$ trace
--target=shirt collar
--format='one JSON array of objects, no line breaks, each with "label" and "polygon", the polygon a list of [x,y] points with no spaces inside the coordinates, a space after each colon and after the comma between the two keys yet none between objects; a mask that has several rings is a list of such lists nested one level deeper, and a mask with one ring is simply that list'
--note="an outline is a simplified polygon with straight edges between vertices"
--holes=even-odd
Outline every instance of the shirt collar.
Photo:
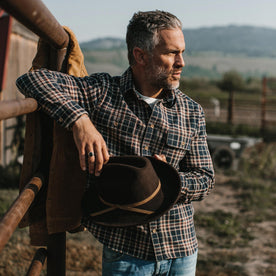
[{"label": "shirt collar", "polygon": [[[124,97],[129,93],[129,92],[133,94],[137,97],[137,95],[134,91],[134,84],[132,71],[130,66],[123,74],[120,80],[120,85],[121,91]],[[168,89],[161,92],[163,93],[163,97],[161,100],[164,106],[170,108],[174,105],[176,96],[175,95],[175,89]]]}]

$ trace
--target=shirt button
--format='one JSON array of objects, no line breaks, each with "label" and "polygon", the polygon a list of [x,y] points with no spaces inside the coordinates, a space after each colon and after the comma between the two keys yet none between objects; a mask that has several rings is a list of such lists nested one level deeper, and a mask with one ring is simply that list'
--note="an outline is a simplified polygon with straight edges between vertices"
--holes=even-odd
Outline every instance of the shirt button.
[{"label": "shirt button", "polygon": [[118,122],[116,120],[114,123],[114,126],[118,126]]},{"label": "shirt button", "polygon": [[153,229],[152,232],[154,234],[158,233],[157,232],[157,229]]},{"label": "shirt button", "polygon": [[148,146],[144,146],[144,149],[147,150],[150,148]]},{"label": "shirt button", "polygon": [[154,128],[154,124],[151,124],[150,127],[151,128],[153,129]]},{"label": "shirt button", "polygon": [[57,120],[61,123],[64,121],[62,120],[64,119],[60,118]]}]

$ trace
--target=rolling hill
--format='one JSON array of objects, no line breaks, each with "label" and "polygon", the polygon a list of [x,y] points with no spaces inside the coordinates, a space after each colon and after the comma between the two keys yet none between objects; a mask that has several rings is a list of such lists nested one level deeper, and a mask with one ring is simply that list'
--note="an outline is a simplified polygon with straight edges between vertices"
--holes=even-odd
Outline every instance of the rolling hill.
[{"label": "rolling hill", "polygon": [[[188,77],[198,76],[199,77],[218,78],[225,72],[233,69],[238,71],[246,77],[250,76],[259,77],[265,75],[272,76],[276,76],[276,29],[260,27],[230,25],[222,27],[214,27],[191,29],[183,29],[186,45],[185,59],[186,66],[182,73]],[[84,54],[88,72],[91,73],[102,71],[108,72],[113,75],[120,74],[126,69],[128,65],[126,45],[124,40],[119,38],[109,38],[111,37],[91,40],[80,44]]]}]

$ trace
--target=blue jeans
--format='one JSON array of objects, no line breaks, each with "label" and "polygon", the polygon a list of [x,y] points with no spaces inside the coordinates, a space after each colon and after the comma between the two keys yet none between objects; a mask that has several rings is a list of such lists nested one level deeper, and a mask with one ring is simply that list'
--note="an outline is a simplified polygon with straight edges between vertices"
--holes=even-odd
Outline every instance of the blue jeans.
[{"label": "blue jeans", "polygon": [[148,261],[140,259],[135,258],[125,254],[116,252],[104,246],[103,250],[102,271],[102,276],[167,276],[195,276],[196,270],[197,254],[197,250],[193,255],[181,258],[176,259],[172,259],[160,261]]}]

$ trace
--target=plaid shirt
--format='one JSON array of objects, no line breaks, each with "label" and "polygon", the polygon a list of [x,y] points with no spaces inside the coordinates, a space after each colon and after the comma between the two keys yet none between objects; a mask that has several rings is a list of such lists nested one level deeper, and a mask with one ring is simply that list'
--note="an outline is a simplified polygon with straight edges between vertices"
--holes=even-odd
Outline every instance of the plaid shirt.
[{"label": "plaid shirt", "polygon": [[[165,154],[168,163],[178,170],[182,181],[182,194],[176,205],[160,218],[147,224],[135,227],[119,228],[106,227],[93,224],[88,217],[83,217],[83,223],[101,243],[114,250],[140,258],[161,260],[181,257],[193,254],[197,248],[197,241],[194,226],[192,200],[202,200],[213,186],[214,180],[213,168],[206,140],[205,119],[201,106],[177,89],[164,91],[163,98],[157,101],[152,108],[141,99],[134,91],[132,72],[130,67],[121,77],[112,77],[106,73],[94,74],[88,77],[79,78],[43,69],[30,72],[20,77],[17,81],[17,86],[23,94],[36,99],[44,111],[64,127],[69,128],[82,114],[88,114],[94,124],[105,140],[111,155],[131,155],[150,156],[156,154]],[[92,182],[90,177],[88,183]]]}]

